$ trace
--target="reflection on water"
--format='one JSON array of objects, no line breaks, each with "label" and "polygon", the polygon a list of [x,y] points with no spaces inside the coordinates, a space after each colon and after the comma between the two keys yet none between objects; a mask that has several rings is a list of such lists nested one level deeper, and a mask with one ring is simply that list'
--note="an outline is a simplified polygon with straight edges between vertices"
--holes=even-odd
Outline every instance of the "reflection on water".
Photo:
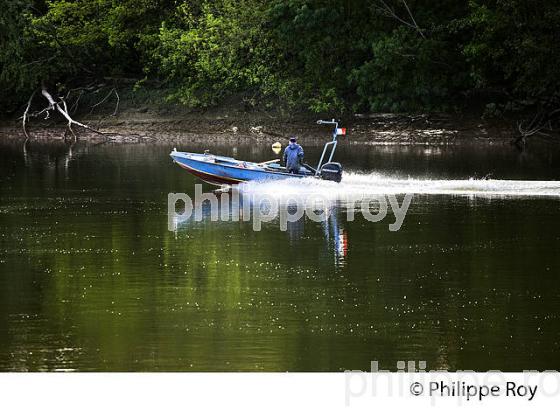
[{"label": "reflection on water", "polygon": [[[258,214],[270,215],[270,201],[268,207],[263,207],[259,200],[255,201],[254,197],[247,197],[242,194],[238,197],[224,194],[215,197],[219,198],[215,204],[205,201],[198,204],[199,214],[194,211],[187,216],[183,207],[171,216],[172,220],[170,227],[177,239],[179,232],[183,231],[187,232],[198,225],[202,225],[218,221],[222,224],[243,221],[251,221],[257,211],[253,208],[258,207]],[[327,251],[333,251],[335,266],[342,266],[348,249],[348,236],[338,221],[346,214],[337,207],[343,208],[339,204],[333,203],[326,209],[320,209],[321,215],[319,222],[323,228],[324,240]],[[305,225],[313,222],[303,213],[301,218],[295,218],[298,214],[297,206],[289,202],[280,210],[276,209],[275,219],[267,219],[264,223],[271,223],[279,229],[286,232],[286,236],[290,244],[295,244],[300,240],[305,239]],[[285,230],[279,221],[282,210],[287,215],[292,215],[295,220],[289,220],[285,222]],[[244,202],[249,201],[249,205],[244,206]],[[193,201],[195,205],[198,201]],[[306,206],[300,204],[298,206]]]},{"label": "reflection on water", "polygon": [[[257,370],[280,371],[368,369],[372,360],[379,360],[381,368],[395,369],[397,360],[425,360],[429,369],[557,369],[560,365],[560,290],[560,260],[557,253],[560,243],[559,157],[552,149],[519,153],[507,146],[384,147],[340,145],[337,158],[346,168],[342,184],[306,180],[299,184],[248,184],[245,192],[282,198],[320,193],[328,199],[329,219],[318,223],[305,218],[288,224],[285,232],[275,223],[263,224],[261,231],[255,232],[250,221],[213,222],[209,219],[177,221],[176,230],[167,230],[167,193],[184,192],[193,197],[195,180],[170,162],[168,155],[173,146],[75,144],[71,153],[64,144],[41,144],[31,141],[24,156],[21,144],[0,144],[0,370]],[[401,231],[389,232],[386,223],[371,223],[360,217],[348,221],[346,201],[357,197],[408,191],[415,194]],[[211,146],[212,152],[257,161],[271,160],[270,145]],[[319,157],[321,146],[305,146],[311,164]],[[177,149],[203,151],[207,146],[183,146]]]},{"label": "reflection on water", "polygon": [[324,231],[326,239],[333,251],[335,266],[342,267],[345,265],[345,260],[348,249],[348,237],[345,230],[338,224],[338,216],[334,211],[324,223]]}]

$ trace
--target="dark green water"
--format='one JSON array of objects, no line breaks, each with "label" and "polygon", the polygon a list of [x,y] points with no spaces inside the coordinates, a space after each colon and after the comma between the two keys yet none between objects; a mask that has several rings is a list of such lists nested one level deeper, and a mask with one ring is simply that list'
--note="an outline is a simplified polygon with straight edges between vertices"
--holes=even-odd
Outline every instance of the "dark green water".
[{"label": "dark green water", "polygon": [[[334,201],[333,214],[326,224],[305,219],[280,232],[277,222],[265,223],[261,232],[253,231],[251,222],[182,221],[173,233],[167,229],[167,193],[175,192],[193,193],[196,180],[171,163],[167,145],[74,145],[71,155],[63,144],[31,144],[25,156],[19,143],[0,144],[0,370],[195,371],[332,371],[369,368],[372,360],[379,360],[382,368],[395,370],[398,360],[426,361],[428,369],[520,370],[525,369],[560,369],[560,205],[560,156],[552,150],[522,154],[507,146],[406,147],[342,145],[337,158],[347,166],[345,180],[335,189],[319,184],[311,188],[325,193],[385,191],[397,186],[415,193],[401,231],[389,233],[388,222],[370,223],[358,215],[353,223],[346,220],[346,211]],[[235,148],[209,144],[214,152],[260,161],[274,157],[268,145],[240,145]],[[306,156],[316,162],[320,147],[308,147]],[[179,149],[200,151],[206,147],[183,144]],[[273,192],[291,188],[281,185],[265,188]],[[477,180],[490,173],[492,181]],[[304,195],[310,187],[302,186],[299,193]]]}]

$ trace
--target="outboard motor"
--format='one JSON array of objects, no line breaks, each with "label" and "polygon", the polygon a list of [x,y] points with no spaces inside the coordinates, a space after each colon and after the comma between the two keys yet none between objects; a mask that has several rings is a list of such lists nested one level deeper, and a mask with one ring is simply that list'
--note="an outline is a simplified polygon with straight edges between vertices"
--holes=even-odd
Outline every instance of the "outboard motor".
[{"label": "outboard motor", "polygon": [[334,181],[338,183],[341,182],[342,176],[342,171],[343,169],[341,164],[336,162],[328,162],[321,166],[320,171],[320,178],[324,180]]}]

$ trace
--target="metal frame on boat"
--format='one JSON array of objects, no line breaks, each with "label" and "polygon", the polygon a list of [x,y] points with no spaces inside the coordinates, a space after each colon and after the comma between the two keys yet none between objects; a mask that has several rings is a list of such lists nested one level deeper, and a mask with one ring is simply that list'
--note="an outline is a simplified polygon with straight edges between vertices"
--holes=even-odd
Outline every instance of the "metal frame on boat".
[{"label": "metal frame on boat", "polygon": [[[210,154],[207,150],[204,154],[180,152],[175,149],[169,154],[175,163],[193,175],[208,183],[221,186],[226,185],[233,185],[249,181],[278,180],[293,178],[302,178],[311,177],[340,182],[342,175],[342,166],[338,163],[332,161],[337,145],[337,136],[345,134],[345,129],[340,129],[334,119],[330,121],[319,120],[316,124],[334,125],[333,139],[325,144],[317,169],[304,163],[298,173],[291,173],[284,167],[278,164],[279,159],[272,160],[259,163],[243,161],[228,157]],[[332,146],[328,161],[323,163],[327,150]]]}]

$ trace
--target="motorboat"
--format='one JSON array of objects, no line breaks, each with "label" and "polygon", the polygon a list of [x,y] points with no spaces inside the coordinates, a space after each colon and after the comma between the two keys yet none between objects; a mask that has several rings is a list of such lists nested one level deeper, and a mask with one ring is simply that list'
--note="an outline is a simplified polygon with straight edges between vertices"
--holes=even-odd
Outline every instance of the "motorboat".
[{"label": "motorboat", "polygon": [[331,141],[325,144],[321,157],[316,168],[303,163],[297,173],[292,173],[279,163],[279,158],[259,163],[240,160],[234,158],[212,154],[208,151],[202,153],[180,152],[175,149],[169,154],[174,162],[189,173],[210,184],[222,186],[227,185],[233,185],[250,181],[281,180],[287,179],[316,178],[337,182],[342,180],[342,164],[332,161],[337,145],[339,136],[346,134],[346,128],[339,128],[338,122],[333,119],[329,121],[320,120],[316,123],[320,125],[332,125],[334,128]]}]

